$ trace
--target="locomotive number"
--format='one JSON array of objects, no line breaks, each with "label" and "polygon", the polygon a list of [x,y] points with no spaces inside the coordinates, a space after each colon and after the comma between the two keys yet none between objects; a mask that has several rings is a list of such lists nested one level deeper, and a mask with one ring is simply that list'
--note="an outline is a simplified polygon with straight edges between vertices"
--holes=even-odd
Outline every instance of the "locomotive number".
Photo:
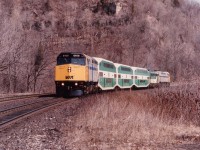
[{"label": "locomotive number", "polygon": [[66,79],[73,79],[75,77],[71,76],[66,76]]}]

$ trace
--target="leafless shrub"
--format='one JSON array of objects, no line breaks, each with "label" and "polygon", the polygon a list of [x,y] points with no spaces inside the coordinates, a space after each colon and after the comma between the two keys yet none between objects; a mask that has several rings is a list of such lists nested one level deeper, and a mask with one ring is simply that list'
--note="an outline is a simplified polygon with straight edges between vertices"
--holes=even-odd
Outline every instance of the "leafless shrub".
[{"label": "leafless shrub", "polygon": [[135,144],[150,143],[152,142],[158,144],[160,143],[165,144],[176,141],[176,137],[180,135],[189,135],[194,133],[198,133],[198,127],[194,127],[199,124],[199,118],[195,100],[199,95],[197,91],[190,93],[190,86],[185,88],[179,89],[173,91],[169,89],[164,88],[154,91],[152,96],[152,92],[142,91],[135,91],[131,92],[127,91],[116,93],[108,93],[100,95],[95,95],[90,98],[83,98],[82,107],[78,109],[79,114],[76,121],[77,129],[73,130],[74,138],[74,142],[77,144],[82,144],[86,142],[90,143],[90,145],[96,144],[97,147],[103,143],[105,143],[110,146],[110,143],[114,143],[118,146],[124,142],[133,146]]},{"label": "leafless shrub", "polygon": [[173,6],[176,7],[180,7],[180,3],[179,0],[172,0]]}]

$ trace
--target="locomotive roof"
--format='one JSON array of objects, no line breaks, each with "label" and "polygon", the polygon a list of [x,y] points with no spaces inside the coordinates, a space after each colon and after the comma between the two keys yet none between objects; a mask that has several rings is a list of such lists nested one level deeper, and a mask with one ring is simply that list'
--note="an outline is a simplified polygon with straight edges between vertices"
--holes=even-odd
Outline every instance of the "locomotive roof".
[{"label": "locomotive roof", "polygon": [[163,71],[155,71],[160,75],[169,75],[169,72]]},{"label": "locomotive roof", "polygon": [[58,55],[63,54],[83,54],[85,53],[79,52],[62,52]]},{"label": "locomotive roof", "polygon": [[68,56],[77,55],[81,55],[88,58],[89,57],[91,57],[87,55],[82,52],[61,52],[58,56],[58,57],[62,57],[62,55],[70,55]]}]

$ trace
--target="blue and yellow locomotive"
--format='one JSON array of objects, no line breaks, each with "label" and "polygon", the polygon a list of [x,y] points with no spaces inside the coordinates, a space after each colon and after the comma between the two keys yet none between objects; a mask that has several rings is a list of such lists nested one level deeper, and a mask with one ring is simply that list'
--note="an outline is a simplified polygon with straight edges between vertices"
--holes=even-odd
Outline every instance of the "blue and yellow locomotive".
[{"label": "blue and yellow locomotive", "polygon": [[96,60],[82,53],[72,53],[74,52],[68,53],[61,53],[57,58],[57,64],[55,70],[55,75],[56,93],[58,96],[62,96],[67,95],[65,96],[76,95],[81,95],[84,93],[89,93],[94,91],[97,90],[98,78],[98,73],[97,69],[98,65]]}]

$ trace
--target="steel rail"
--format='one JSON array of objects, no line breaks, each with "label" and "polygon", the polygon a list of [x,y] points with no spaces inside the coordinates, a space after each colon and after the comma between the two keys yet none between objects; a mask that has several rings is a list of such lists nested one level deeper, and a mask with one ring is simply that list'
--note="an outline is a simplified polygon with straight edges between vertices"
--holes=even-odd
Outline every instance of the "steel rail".
[{"label": "steel rail", "polygon": [[23,99],[35,97],[39,97],[42,96],[40,97],[45,96],[49,96],[54,94],[52,93],[47,93],[45,94],[36,94],[24,95],[20,95],[5,97],[0,97],[0,103],[3,102],[11,101],[21,99]]},{"label": "steel rail", "polygon": [[[79,99],[77,98],[72,98],[74,99],[65,100],[67,99],[62,99],[56,102],[54,99],[54,102],[50,102],[49,104],[44,105],[40,105],[40,107],[38,107],[31,109],[27,109],[19,111],[16,111],[13,116],[13,114],[9,114],[12,116],[10,118],[9,115],[6,115],[0,118],[0,131],[1,131],[11,125],[18,122],[20,120],[25,118],[30,117],[35,114],[39,113],[43,113],[41,112],[52,109],[54,107],[56,107],[63,104],[64,103],[68,103],[72,101],[73,100]],[[4,119],[4,117],[7,117],[7,119]],[[5,120],[2,120],[3,119]]]},{"label": "steel rail", "polygon": [[23,104],[15,107],[14,105],[14,107],[2,110],[0,110],[0,117],[2,113],[3,114],[8,113],[14,110],[19,110],[21,108],[25,108],[29,106],[30,107],[34,106],[34,104],[40,104],[44,102],[53,101],[51,100],[55,101],[55,99],[48,99],[50,100],[45,100],[33,102],[27,104]]}]

